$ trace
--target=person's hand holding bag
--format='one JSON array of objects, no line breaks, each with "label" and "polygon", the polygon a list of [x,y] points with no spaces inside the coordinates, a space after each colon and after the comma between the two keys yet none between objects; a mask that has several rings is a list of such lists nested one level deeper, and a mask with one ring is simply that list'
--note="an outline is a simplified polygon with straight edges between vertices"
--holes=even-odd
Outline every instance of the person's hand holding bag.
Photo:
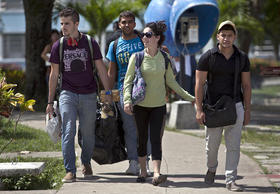
[{"label": "person's hand holding bag", "polygon": [[132,104],[125,104],[124,106],[124,110],[127,114],[132,115],[133,115],[133,108]]}]

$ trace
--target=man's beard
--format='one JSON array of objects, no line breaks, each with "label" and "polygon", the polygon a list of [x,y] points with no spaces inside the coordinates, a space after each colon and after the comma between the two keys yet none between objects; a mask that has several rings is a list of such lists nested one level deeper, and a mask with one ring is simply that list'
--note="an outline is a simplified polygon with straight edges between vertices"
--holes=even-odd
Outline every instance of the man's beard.
[{"label": "man's beard", "polygon": [[124,36],[130,36],[135,32],[133,30],[129,32],[124,31],[122,32]]}]

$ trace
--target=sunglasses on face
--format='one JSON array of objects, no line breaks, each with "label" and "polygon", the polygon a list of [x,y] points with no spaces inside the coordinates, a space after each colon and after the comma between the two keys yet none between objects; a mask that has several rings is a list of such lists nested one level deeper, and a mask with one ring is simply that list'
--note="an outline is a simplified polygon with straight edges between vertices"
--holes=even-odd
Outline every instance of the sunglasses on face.
[{"label": "sunglasses on face", "polygon": [[147,33],[142,33],[140,34],[141,38],[144,38],[145,35],[147,38],[151,38],[153,35],[153,33],[152,32],[145,32]]}]

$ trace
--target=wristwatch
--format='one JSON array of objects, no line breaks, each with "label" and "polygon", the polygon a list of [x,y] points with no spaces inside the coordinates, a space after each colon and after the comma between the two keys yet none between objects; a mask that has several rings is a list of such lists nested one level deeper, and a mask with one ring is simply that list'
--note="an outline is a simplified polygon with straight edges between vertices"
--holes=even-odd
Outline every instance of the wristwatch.
[{"label": "wristwatch", "polygon": [[107,90],[105,93],[105,95],[111,95],[112,93],[112,91],[111,90]]}]

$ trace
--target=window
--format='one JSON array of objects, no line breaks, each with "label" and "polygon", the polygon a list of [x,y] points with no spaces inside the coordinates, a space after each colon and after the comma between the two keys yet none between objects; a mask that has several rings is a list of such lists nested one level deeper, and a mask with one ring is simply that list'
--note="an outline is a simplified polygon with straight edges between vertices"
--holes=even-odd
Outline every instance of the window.
[{"label": "window", "polygon": [[8,10],[23,9],[23,1],[21,0],[0,0],[1,4],[1,9]]},{"label": "window", "polygon": [[25,36],[20,34],[12,34],[8,35],[4,35],[3,37],[4,41],[4,49],[3,47],[4,53],[4,58],[24,58],[25,56]]}]

